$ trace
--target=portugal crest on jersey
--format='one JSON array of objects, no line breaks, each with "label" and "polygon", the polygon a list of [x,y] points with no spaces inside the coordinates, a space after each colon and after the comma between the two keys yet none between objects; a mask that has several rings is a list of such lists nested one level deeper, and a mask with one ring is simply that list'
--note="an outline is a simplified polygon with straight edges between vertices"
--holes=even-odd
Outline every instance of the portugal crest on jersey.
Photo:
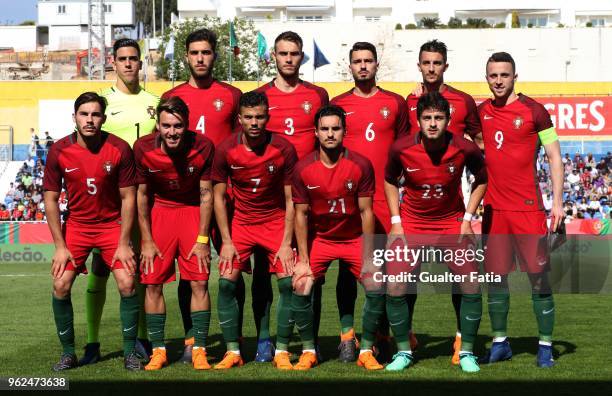
[{"label": "portugal crest on jersey", "polygon": [[308,101],[304,101],[301,106],[305,113],[306,114],[310,114],[311,111],[313,107],[312,103]]},{"label": "portugal crest on jersey", "polygon": [[391,113],[388,107],[384,106],[386,107],[382,107],[379,111],[383,118],[383,119],[387,120]]},{"label": "portugal crest on jersey", "polygon": [[112,165],[111,161],[106,161],[103,166],[103,170],[109,175],[111,174],[112,170]]},{"label": "portugal crest on jersey", "polygon": [[189,175],[193,175],[196,171],[198,169],[194,166],[189,166],[188,169]]},{"label": "portugal crest on jersey", "polygon": [[147,112],[150,117],[150,119],[155,119],[156,111],[154,107],[152,106],[148,106],[147,108]]},{"label": "portugal crest on jersey", "polygon": [[220,99],[218,98],[213,101],[213,106],[215,107],[216,111],[221,111],[222,107],[224,106],[224,102]]},{"label": "portugal crest on jersey", "polygon": [[448,170],[451,175],[453,175],[455,173],[456,169],[455,164],[453,162],[449,162],[451,163],[448,163]]},{"label": "portugal crest on jersey", "polygon": [[354,183],[352,179],[347,179],[345,182],[345,186],[348,192],[352,192],[352,191],[354,187]]},{"label": "portugal crest on jersey", "polygon": [[270,162],[266,164],[266,168],[268,172],[268,173],[272,175],[272,174],[276,173],[277,168],[274,162],[270,161],[272,162]]},{"label": "portugal crest on jersey", "polygon": [[524,122],[522,118],[523,117],[517,116],[513,121],[513,125],[515,129],[520,129],[522,126]]}]

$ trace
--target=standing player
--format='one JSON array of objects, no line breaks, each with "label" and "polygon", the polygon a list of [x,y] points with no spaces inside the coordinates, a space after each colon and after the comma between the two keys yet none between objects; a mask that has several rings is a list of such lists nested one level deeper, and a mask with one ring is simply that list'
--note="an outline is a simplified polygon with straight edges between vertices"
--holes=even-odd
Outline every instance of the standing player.
[{"label": "standing player", "polygon": [[[296,167],[293,184],[293,198],[296,208],[295,230],[300,261],[294,276],[298,281],[305,272],[304,266],[310,266],[309,273],[316,282],[322,280],[331,262],[338,259],[343,261],[356,279],[362,280],[362,263],[365,257],[371,256],[371,239],[375,229],[372,203],[375,187],[375,177],[371,162],[366,157],[344,147],[343,142],[346,132],[346,118],[344,110],[337,106],[323,106],[315,115],[316,134],[320,148],[304,157]],[[366,298],[363,316],[363,327],[362,350],[359,356],[358,364],[369,369],[383,369],[372,354],[372,347],[379,320],[384,310],[384,295],[370,289],[371,277],[365,276]],[[293,293],[293,312],[298,329],[313,325],[306,321],[303,312],[311,310],[310,297]],[[314,354],[310,360],[316,362]]]},{"label": "standing player", "polygon": [[[139,304],[135,289],[136,262],[130,243],[130,235],[135,213],[135,168],[132,153],[128,144],[120,138],[101,130],[106,104],[103,98],[92,92],[86,92],[77,98],[74,105],[75,132],[56,142],[49,153],[44,176],[44,200],[48,223],[56,248],[52,261],[53,289],[53,309],[57,331],[64,351],[59,361],[53,368],[57,371],[77,367],[75,351],[72,301],[70,295],[73,283],[79,272],[86,272],[85,261],[93,248],[100,249],[103,261],[114,274],[120,294],[120,315],[123,332],[124,366],[130,370],[140,370],[142,366],[134,350],[138,325]],[[63,183],[67,189],[69,213],[65,226],[61,225],[58,201]]]},{"label": "standing player", "polygon": [[[391,214],[391,235],[407,235],[409,242],[414,240],[414,236],[431,235],[423,244],[428,245],[431,241],[444,247],[465,249],[467,244],[455,244],[456,236],[473,234],[471,220],[486,190],[486,176],[483,157],[477,146],[472,142],[447,130],[451,115],[449,102],[438,92],[433,91],[421,96],[417,104],[417,111],[420,133],[402,138],[395,142],[390,150],[385,179],[385,191]],[[407,302],[404,295],[405,287],[389,284],[386,305],[388,318],[397,341],[399,351],[392,363],[387,366],[386,370],[401,370],[409,366],[413,360],[408,339],[409,324],[406,318]],[[478,284],[461,283],[463,293],[461,306],[461,324],[465,334],[462,347],[464,353],[459,356],[462,370],[471,372],[479,370],[472,349],[482,311],[482,299]],[[464,167],[476,176],[467,208],[464,204],[461,188],[461,179]],[[461,266],[453,261],[449,266],[454,273],[465,275],[479,270],[476,265]],[[398,182],[402,177],[404,193],[400,206]],[[387,273],[394,273],[393,266],[387,266]],[[471,319],[464,319],[468,314]]]},{"label": "standing player", "polygon": [[[140,48],[137,42],[131,39],[118,39],[113,46],[113,67],[117,75],[117,80],[115,85],[103,91],[100,95],[107,100],[106,119],[102,129],[120,137],[131,145],[141,136],[151,133],[155,127],[155,109],[159,101],[157,96],[146,91],[139,84],[139,72],[142,66]],[[92,270],[88,277],[88,284],[86,298],[87,326],[87,343],[83,358],[79,361],[79,365],[91,364],[97,362],[100,358],[99,328],[106,297],[106,285],[110,272],[101,258],[98,249],[94,249],[92,255]],[[137,349],[140,355],[147,356],[149,347],[144,310],[140,316]],[[141,308],[144,304],[144,288],[140,288]]]},{"label": "standing player", "polygon": [[[485,270],[501,275],[507,283],[507,274],[514,269],[513,257],[517,255],[522,269],[527,271],[532,285],[533,308],[537,319],[539,334],[539,346],[537,361],[538,367],[551,367],[554,363],[552,357],[552,336],[554,324],[554,304],[546,273],[549,268],[549,258],[546,243],[548,228],[537,177],[536,158],[542,144],[549,161],[553,190],[552,223],[549,231],[554,232],[564,217],[562,206],[563,169],[558,138],[548,112],[541,104],[522,94],[515,94],[514,85],[517,78],[514,59],[508,53],[501,52],[492,54],[486,64],[486,78],[494,98],[483,102],[479,107],[479,115],[482,123],[489,185],[485,199],[485,214],[483,218],[483,233],[489,234],[485,259]],[[490,352],[482,361],[489,363],[510,359],[512,354],[507,338],[507,317],[509,310],[509,296],[506,286],[499,291],[489,292],[489,312],[494,337]]]},{"label": "standing player", "polygon": [[[447,55],[447,46],[442,42],[434,40],[425,43],[420,47],[418,69],[422,76],[422,82],[413,93],[406,98],[410,120],[410,133],[415,134],[420,130],[416,114],[418,100],[422,94],[435,91],[439,92],[450,104],[451,119],[448,126],[449,131],[460,136],[464,136],[476,142],[482,150],[482,140],[481,127],[476,105],[474,100],[470,95],[444,83],[444,73],[448,70]],[[456,317],[457,332],[453,346],[454,352],[452,360],[452,364],[459,364],[459,348],[461,340],[460,321],[460,315],[461,293],[452,293],[452,301]],[[417,294],[409,294],[408,301],[411,314],[410,323],[412,320]]]},{"label": "standing player", "polygon": [[[373,202],[373,207],[377,234],[387,234],[391,226],[389,212],[384,193],[384,172],[388,150],[397,138],[408,133],[408,114],[404,99],[397,94],[384,90],[376,85],[376,76],[378,65],[376,46],[367,42],[356,42],[349,52],[350,68],[356,87],[332,100],[332,104],[339,106],[346,111],[347,134],[343,143],[345,147],[368,158],[372,163],[376,177],[376,190]],[[340,361],[355,361],[356,345],[353,328],[353,318],[356,295],[346,291],[354,289],[346,287],[348,281],[339,281],[337,292],[342,328],[340,354]]]},{"label": "standing player", "polygon": [[[163,99],[176,96],[182,99],[187,105],[189,109],[189,119],[188,130],[203,134],[213,142],[215,146],[219,144],[232,133],[237,123],[238,104],[241,93],[239,89],[215,79],[213,73],[216,56],[217,38],[213,31],[206,29],[192,31],[185,40],[186,60],[190,70],[190,77],[188,81],[173,88],[162,95]],[[186,337],[185,342],[185,350],[181,360],[185,362],[191,362],[191,352],[194,341],[190,310],[192,292],[190,282],[181,278],[178,289],[178,298]],[[214,220],[211,227],[213,243],[218,252],[220,248],[220,238]],[[244,283],[242,277],[238,281],[238,292],[241,311],[244,304]]]},{"label": "standing player", "polygon": [[[212,186],[210,174],[214,152],[214,145],[209,139],[186,129],[190,110],[178,96],[162,101],[157,110],[159,134],[149,135],[139,139],[134,146],[139,182],[137,197],[139,220],[142,238],[142,266],[141,283],[146,285],[145,309],[147,313],[147,324],[153,347],[153,355],[145,370],[158,370],[168,363],[164,342],[164,329],[166,318],[166,310],[162,285],[175,279],[174,260],[178,261],[182,279],[189,281],[192,290],[191,303],[191,318],[193,323],[195,340],[192,356],[192,362],[195,369],[210,369],[206,356],[205,344],[210,322],[210,300],[208,292],[208,281],[210,268],[209,226],[212,213]],[[153,196],[153,203],[148,199]]]},{"label": "standing player", "polygon": [[[278,277],[279,297],[277,313],[278,331],[274,365],[280,369],[292,368],[287,348],[293,327],[290,321],[290,307],[292,292],[291,276],[293,272],[294,254],[291,245],[293,233],[293,207],[291,199],[291,178],[297,158],[293,147],[287,140],[266,130],[268,118],[268,103],[265,95],[258,92],[250,92],[243,95],[240,100],[239,120],[242,131],[230,136],[217,147],[213,168],[215,214],[222,238],[219,266],[220,270],[218,306],[220,324],[227,347],[224,359],[214,368],[227,369],[243,363],[238,344],[240,331],[239,312],[236,299],[236,281],[243,271],[250,272],[250,256],[256,246],[266,251],[269,271]],[[228,179],[232,184],[235,208],[233,219],[229,220],[226,202]]]},{"label": "standing player", "polygon": [[[315,149],[314,116],[320,107],[329,103],[328,93],[322,88],[300,79],[299,72],[304,55],[302,38],[296,32],[288,31],[280,34],[276,37],[272,54],[277,70],[277,75],[273,80],[256,90],[264,93],[268,97],[270,118],[267,127],[270,132],[281,135],[294,145],[299,160]],[[271,360],[272,352],[272,344],[269,338],[269,312],[273,297],[269,275],[259,263],[265,262],[264,255],[256,248],[255,257],[253,306],[256,311],[256,323],[258,327],[258,351],[256,360],[261,361]],[[319,296],[319,303],[315,302],[315,311],[320,313],[320,288],[315,287],[315,296]],[[318,325],[315,312],[315,333]],[[257,271],[259,266],[265,271]]]}]

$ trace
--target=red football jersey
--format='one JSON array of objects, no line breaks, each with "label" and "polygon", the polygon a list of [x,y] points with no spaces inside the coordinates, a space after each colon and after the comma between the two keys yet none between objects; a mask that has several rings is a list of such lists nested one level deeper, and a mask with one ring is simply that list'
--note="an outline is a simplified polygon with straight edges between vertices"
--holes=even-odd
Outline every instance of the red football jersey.
[{"label": "red football jersey", "polygon": [[214,156],[214,146],[211,140],[204,136],[188,130],[184,137],[186,146],[184,154],[173,157],[161,151],[161,138],[159,133],[150,134],[139,139],[135,142],[134,149],[138,183],[148,185],[149,192],[154,193],[154,205],[158,205],[174,207],[189,206],[199,206],[199,180],[211,180],[211,169]]},{"label": "red football jersey", "polygon": [[[445,84],[440,93],[449,103],[450,107],[451,118],[447,128],[452,133],[462,136],[466,133],[473,138],[482,131],[480,120],[478,116],[477,107],[473,98],[468,94]],[[409,112],[410,132],[412,134],[418,133],[420,130],[417,120],[417,105],[419,97],[409,94],[406,100]]]},{"label": "red football jersey", "polygon": [[496,107],[490,99],[482,103],[478,109],[483,128],[483,139],[485,147],[486,164],[489,181],[484,203],[497,210],[528,211],[543,210],[542,196],[539,187],[536,167],[537,157],[540,147],[539,132],[553,127],[550,115],[543,105],[520,93],[517,100],[503,107]]},{"label": "red football jersey", "polygon": [[293,144],[296,150],[298,158],[302,158],[307,154],[313,151],[315,147],[314,122],[314,117],[319,108],[328,104],[329,98],[325,89],[304,81],[300,82],[294,91],[287,93],[281,91],[274,85],[274,81],[257,88],[257,91],[265,93],[268,99],[270,119],[266,127],[270,132],[280,134]]},{"label": "red football jersey", "polygon": [[215,80],[209,88],[203,89],[193,87],[188,82],[181,84],[166,92],[162,95],[162,99],[168,98],[174,96],[180,97],[187,105],[189,109],[189,122],[188,129],[205,135],[216,145],[232,134],[237,124],[237,117],[241,92],[239,89],[223,82]]},{"label": "red football jersey", "polygon": [[405,101],[400,95],[378,88],[378,92],[371,97],[365,98],[355,95],[351,90],[332,99],[331,103],[343,108],[346,114],[347,132],[343,142],[345,147],[364,156],[371,161],[375,173],[376,183],[376,189],[374,200],[385,201],[384,188],[384,175],[388,152],[393,142],[399,137],[408,134],[408,114]]},{"label": "red football jersey", "polygon": [[362,233],[362,225],[358,197],[373,197],[375,188],[375,179],[374,172],[371,162],[365,157],[355,152],[345,149],[344,154],[333,168],[326,167],[320,160],[318,151],[314,151],[298,162],[293,179],[292,190],[292,198],[295,203],[310,204],[309,221],[309,239],[316,237],[332,240],[347,240],[359,237]]},{"label": "red football jersey", "polygon": [[69,216],[67,222],[76,225],[89,225],[99,227],[112,222],[120,222],[121,201],[119,189],[135,185],[136,181],[135,166],[132,151],[127,142],[112,134],[102,132],[102,146],[98,152],[94,153],[80,146],[77,142],[77,131],[57,141],[52,145],[48,155],[44,173],[43,188],[48,191],[61,192],[63,182],[67,191]]},{"label": "red football jersey", "polygon": [[389,153],[389,160],[386,168],[385,179],[392,184],[396,184],[403,175],[404,194],[400,206],[400,211],[403,222],[418,224],[422,226],[443,226],[456,224],[463,216],[465,209],[461,187],[461,178],[465,167],[478,178],[486,181],[486,172],[484,168],[484,160],[480,151],[474,143],[461,136],[457,136],[447,131],[446,137],[448,144],[446,150],[434,156],[427,152],[421,143],[421,134],[401,138],[394,143]]},{"label": "red football jersey", "polygon": [[261,151],[250,151],[243,143],[243,133],[239,132],[232,135],[221,143],[216,149],[212,172],[212,181],[226,183],[229,177],[232,186],[235,208],[233,220],[241,224],[252,224],[263,223],[285,216],[285,204],[284,185],[291,185],[291,179],[297,158],[294,148],[287,140],[278,135],[269,133],[268,140]]}]

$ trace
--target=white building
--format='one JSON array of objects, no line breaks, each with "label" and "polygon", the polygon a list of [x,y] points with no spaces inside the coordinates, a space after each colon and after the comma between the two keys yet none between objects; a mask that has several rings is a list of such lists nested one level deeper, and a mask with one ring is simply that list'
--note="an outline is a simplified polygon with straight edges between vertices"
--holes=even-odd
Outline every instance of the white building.
[{"label": "white building", "polygon": [[[47,45],[49,50],[71,50],[88,48],[88,21],[89,17],[87,0],[38,0],[38,44]],[[105,0],[104,4],[105,36],[105,45],[110,46],[113,39],[113,30],[118,27],[133,27],[135,22],[135,12],[133,0]]]},{"label": "white building", "polygon": [[177,6],[180,19],[209,15],[226,19],[238,16],[252,19],[256,22],[383,22],[398,23],[404,26],[408,24],[418,25],[422,18],[437,18],[445,25],[451,17],[460,19],[465,22],[469,18],[482,18],[492,25],[504,23],[507,28],[511,27],[512,13],[517,12],[522,27],[556,27],[561,24],[568,27],[605,26],[612,26],[612,0],[584,0],[578,1],[566,0],[384,0],[260,0],[256,2],[249,0],[178,0]]}]

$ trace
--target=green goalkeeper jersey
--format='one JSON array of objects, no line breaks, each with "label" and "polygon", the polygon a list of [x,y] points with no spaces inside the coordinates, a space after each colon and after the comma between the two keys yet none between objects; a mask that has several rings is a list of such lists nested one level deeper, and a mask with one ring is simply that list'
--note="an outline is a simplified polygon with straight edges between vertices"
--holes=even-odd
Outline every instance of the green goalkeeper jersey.
[{"label": "green goalkeeper jersey", "polygon": [[141,136],[151,133],[155,129],[156,119],[156,108],[159,102],[159,97],[146,91],[142,87],[137,95],[122,93],[115,85],[101,92],[101,96],[105,97],[107,101],[107,107],[105,113],[107,117],[106,121],[101,128],[121,138],[131,145]]}]

